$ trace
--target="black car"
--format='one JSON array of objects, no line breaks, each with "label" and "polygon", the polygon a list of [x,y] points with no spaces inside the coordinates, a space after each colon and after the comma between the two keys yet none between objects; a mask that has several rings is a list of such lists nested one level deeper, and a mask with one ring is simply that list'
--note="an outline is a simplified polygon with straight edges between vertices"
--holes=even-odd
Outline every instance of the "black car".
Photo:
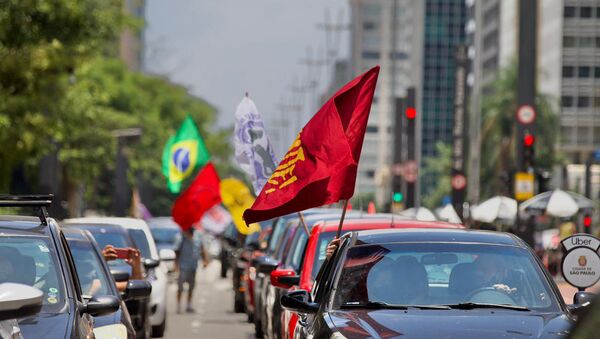
[{"label": "black car", "polygon": [[396,229],[392,230],[351,232],[345,235],[337,252],[319,271],[312,293],[304,290],[296,290],[281,297],[282,307],[300,314],[294,337],[336,338],[378,337],[431,338],[443,336],[447,338],[505,338],[510,337],[565,338],[576,316],[572,313],[581,307],[574,306],[569,310],[561,298],[558,288],[531,249],[520,239],[511,234],[481,231],[434,229]]},{"label": "black car", "polygon": [[39,288],[43,293],[43,305],[40,313],[34,316],[18,319],[21,332],[25,338],[89,338],[94,336],[92,316],[97,317],[110,314],[119,309],[119,298],[112,295],[97,295],[88,299],[82,295],[73,257],[62,231],[54,219],[48,217],[46,208],[51,202],[52,196],[0,196],[0,207],[34,208],[37,212],[38,217],[14,216],[0,215],[0,283],[10,282],[23,284]]},{"label": "black car", "polygon": [[[117,225],[101,224],[81,224],[68,222],[63,224],[64,229],[73,228],[89,231],[96,241],[100,248],[110,245],[119,248],[136,247],[128,232],[122,227]],[[131,317],[132,322],[136,331],[137,338],[150,338],[152,329],[150,318],[151,310],[149,297],[136,299],[129,299],[125,301],[126,305]],[[118,282],[127,281],[132,273],[131,266],[121,259],[119,259],[108,262],[109,269],[114,278]]]},{"label": "black car", "polygon": [[[74,228],[67,228],[63,230],[68,244],[73,255],[84,299],[99,295],[112,295],[120,299],[120,306],[118,310],[112,314],[96,317],[94,317],[94,331],[96,334],[103,333],[126,334],[128,338],[135,338],[135,330],[125,303],[121,297],[121,293],[117,289],[114,279],[105,260],[104,260],[100,249],[93,237],[88,231],[81,230]],[[127,290],[124,293],[123,299],[143,298],[148,297],[151,291],[151,284],[144,280],[132,280],[128,282]]]},{"label": "black car", "polygon": [[242,237],[233,223],[230,223],[225,229],[223,233],[220,235],[221,249],[219,256],[219,260],[221,264],[220,276],[223,278],[226,278],[228,270],[233,267],[232,263],[235,263],[235,255],[242,245],[241,242]]}]

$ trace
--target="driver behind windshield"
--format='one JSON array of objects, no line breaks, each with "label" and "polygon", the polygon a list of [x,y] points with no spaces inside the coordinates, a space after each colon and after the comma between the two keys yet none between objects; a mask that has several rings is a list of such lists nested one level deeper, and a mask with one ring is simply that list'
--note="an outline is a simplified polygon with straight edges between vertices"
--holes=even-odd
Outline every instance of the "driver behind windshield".
[{"label": "driver behind windshield", "polygon": [[517,292],[517,288],[510,286],[508,274],[508,270],[501,258],[489,254],[479,256],[473,263],[473,276],[474,280],[473,284],[479,289],[484,288],[493,288],[504,293],[511,294]]}]

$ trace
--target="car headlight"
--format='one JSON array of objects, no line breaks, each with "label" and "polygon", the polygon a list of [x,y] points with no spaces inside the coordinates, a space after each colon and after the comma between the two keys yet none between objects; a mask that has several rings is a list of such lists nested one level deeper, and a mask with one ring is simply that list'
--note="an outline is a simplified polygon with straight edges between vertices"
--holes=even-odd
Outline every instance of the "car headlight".
[{"label": "car headlight", "polygon": [[94,335],[97,339],[127,339],[127,331],[126,327],[122,324],[114,324],[112,325],[102,326],[93,329]]},{"label": "car headlight", "polygon": [[334,332],[330,337],[330,339],[347,339],[347,337],[346,337],[339,332]]}]

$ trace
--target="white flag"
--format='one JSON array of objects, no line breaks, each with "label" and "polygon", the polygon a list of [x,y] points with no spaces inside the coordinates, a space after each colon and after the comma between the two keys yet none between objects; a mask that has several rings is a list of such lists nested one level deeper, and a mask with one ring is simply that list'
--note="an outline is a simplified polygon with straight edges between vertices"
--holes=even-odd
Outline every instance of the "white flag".
[{"label": "white flag", "polygon": [[235,158],[238,164],[249,176],[253,186],[256,195],[259,194],[268,179],[276,168],[276,164],[273,149],[267,136],[262,118],[253,101],[246,97],[244,97],[238,106],[235,115],[234,143],[235,147]]}]

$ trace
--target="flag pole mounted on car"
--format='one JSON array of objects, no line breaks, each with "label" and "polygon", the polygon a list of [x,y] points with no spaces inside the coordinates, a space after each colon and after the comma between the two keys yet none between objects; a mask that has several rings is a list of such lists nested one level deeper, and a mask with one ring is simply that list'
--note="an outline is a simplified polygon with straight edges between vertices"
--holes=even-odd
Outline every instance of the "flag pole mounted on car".
[{"label": "flag pole mounted on car", "polygon": [[340,239],[338,238],[340,237],[343,224],[345,217],[346,212],[348,205],[348,200],[345,200],[343,206],[342,214],[341,216],[339,225],[337,230],[336,239]]}]

